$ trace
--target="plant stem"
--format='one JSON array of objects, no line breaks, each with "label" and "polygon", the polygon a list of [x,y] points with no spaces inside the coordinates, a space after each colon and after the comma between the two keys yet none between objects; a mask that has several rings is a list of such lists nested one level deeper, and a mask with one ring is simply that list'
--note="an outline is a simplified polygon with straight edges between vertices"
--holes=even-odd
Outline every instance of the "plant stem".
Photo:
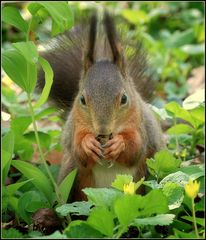
[{"label": "plant stem", "polygon": [[193,220],[195,231],[195,235],[196,233],[197,238],[199,238],[199,233],[198,232],[196,220],[195,211],[195,207],[194,198],[192,198],[192,210]]},{"label": "plant stem", "polygon": [[39,138],[38,133],[37,127],[34,114],[33,107],[31,101],[31,96],[32,95],[28,94],[28,101],[31,114],[33,126],[35,134],[35,136],[39,152],[40,156],[40,158],[45,167],[46,170],[53,185],[56,193],[57,199],[59,203],[63,203],[62,202],[60,195],[59,189],[52,175],[44,158],[43,151],[42,151]]}]

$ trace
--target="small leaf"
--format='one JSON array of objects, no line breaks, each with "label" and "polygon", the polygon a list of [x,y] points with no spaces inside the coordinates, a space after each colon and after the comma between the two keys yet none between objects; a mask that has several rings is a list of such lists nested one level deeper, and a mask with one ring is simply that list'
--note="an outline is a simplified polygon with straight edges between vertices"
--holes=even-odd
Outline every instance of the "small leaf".
[{"label": "small leaf", "polygon": [[28,182],[32,181],[32,179],[31,179],[21,182],[16,183],[8,185],[9,186],[6,186],[7,193],[8,195],[12,195],[21,187]]},{"label": "small leaf", "polygon": [[184,172],[178,171],[174,173],[172,173],[168,175],[160,181],[159,185],[162,187],[168,182],[178,183],[180,186],[184,187],[184,186],[189,180],[189,175],[185,174]]},{"label": "small leaf", "polygon": [[32,64],[37,63],[38,59],[38,53],[36,45],[33,42],[29,41],[27,42],[20,42],[14,43],[12,44],[26,60],[26,61],[31,63]]},{"label": "small leaf", "polygon": [[34,89],[36,84],[37,78],[37,66],[34,64],[29,63],[31,62],[27,62],[23,55],[19,53],[19,51],[15,49],[9,50],[7,50],[2,53],[2,65],[4,70],[11,80],[13,81],[25,91],[30,94]]},{"label": "small leaf", "polygon": [[91,226],[103,234],[109,237],[112,237],[113,233],[114,224],[113,219],[113,214],[105,207],[96,207],[98,208],[94,208],[89,217],[87,221]]},{"label": "small leaf", "polygon": [[59,188],[63,201],[66,203],[70,193],[75,177],[77,173],[77,169],[75,169],[67,175],[64,179],[59,186]]},{"label": "small leaf", "polygon": [[168,182],[163,186],[163,190],[162,190],[165,196],[167,197],[168,201],[168,205],[170,210],[175,209],[180,207],[183,201],[184,197],[184,189],[179,184],[171,182]]},{"label": "small leaf", "polygon": [[51,184],[47,177],[36,167],[29,163],[18,160],[13,160],[12,162],[12,166],[13,166],[21,172],[22,172],[23,175],[28,178],[28,179],[33,178],[32,182],[35,186],[40,191],[43,193],[50,203],[52,202],[53,194],[52,196],[53,190],[52,186]]},{"label": "small leaf", "polygon": [[69,204],[65,204],[55,209],[57,213],[58,213],[62,216],[66,216],[71,213],[71,214],[76,215],[83,215],[88,216],[91,211],[91,206],[92,208],[93,204],[89,202],[82,201],[80,202],[74,202]]},{"label": "small leaf", "polygon": [[183,108],[187,110],[189,110],[193,109],[197,107],[201,104],[205,102],[205,91],[204,89],[200,89],[193,94],[187,97],[183,102]]},{"label": "small leaf", "polygon": [[146,162],[149,172],[154,176],[161,178],[174,171],[179,167],[181,162],[180,160],[173,157],[173,155],[167,150],[165,149],[160,151],[155,154],[154,159],[148,159]]},{"label": "small leaf", "polygon": [[9,7],[4,7],[2,11],[2,19],[5,23],[12,24],[10,25],[14,26],[19,29],[25,33],[27,33],[28,29],[28,23],[24,20],[20,14],[20,13],[16,8],[7,6]]},{"label": "small leaf", "polygon": [[12,156],[14,148],[14,136],[12,131],[9,131],[2,139],[2,160],[3,178],[3,184],[5,181],[9,171],[12,158]]},{"label": "small leaf", "polygon": [[53,71],[48,61],[45,59],[41,57],[39,57],[39,62],[41,65],[45,73],[45,85],[42,92],[40,97],[39,99],[34,106],[35,108],[39,108],[41,105],[45,103],[48,98],[53,81],[53,75],[54,77]]},{"label": "small leaf", "polygon": [[86,188],[82,190],[87,196],[88,200],[95,204],[93,205],[100,206],[108,206],[108,207],[112,206],[113,202],[119,197],[123,194],[123,193],[117,190],[109,188]]},{"label": "small leaf", "polygon": [[17,117],[13,119],[12,118],[11,124],[11,128],[15,135],[15,136],[18,135],[23,135],[24,133],[27,129],[31,123],[32,122],[32,118],[29,116],[24,116],[20,117]]},{"label": "small leaf", "polygon": [[[205,219],[204,218],[200,218],[196,217],[195,219],[196,219],[197,224],[201,225],[201,226],[205,227]],[[193,221],[194,221],[192,216],[181,216],[181,218],[189,221],[193,223]]]},{"label": "small leaf", "polygon": [[95,229],[86,222],[81,221],[79,220],[75,220],[77,221],[72,221],[69,225],[64,231],[66,234],[68,239],[69,238],[78,238],[82,239],[89,238],[102,238],[103,236],[100,232]]},{"label": "small leaf", "polygon": [[13,228],[8,228],[10,229],[2,229],[2,238],[5,239],[21,239],[23,238],[23,234],[19,231]]},{"label": "small leaf", "polygon": [[188,134],[193,132],[194,130],[193,128],[188,125],[184,124],[177,124],[173,126],[167,130],[167,133],[170,134],[178,135],[181,134]]},{"label": "small leaf", "polygon": [[175,218],[175,215],[173,214],[160,214],[158,215],[153,217],[143,218],[136,218],[132,224],[133,226],[152,225],[158,225],[163,226],[168,225],[172,223],[174,218]]},{"label": "small leaf", "polygon": [[133,177],[130,175],[128,175],[124,174],[126,175],[121,174],[123,175],[118,174],[117,176],[116,174],[116,180],[115,178],[114,182],[112,182],[111,186],[119,190],[123,191],[124,184],[128,184],[133,181]]}]

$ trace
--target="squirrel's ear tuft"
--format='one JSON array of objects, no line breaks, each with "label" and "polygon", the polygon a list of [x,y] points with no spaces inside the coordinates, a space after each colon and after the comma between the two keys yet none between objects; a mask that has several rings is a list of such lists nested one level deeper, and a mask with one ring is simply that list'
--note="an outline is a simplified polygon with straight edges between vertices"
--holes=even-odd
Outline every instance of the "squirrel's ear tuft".
[{"label": "squirrel's ear tuft", "polygon": [[94,15],[92,15],[90,22],[89,34],[87,48],[85,52],[84,59],[84,68],[85,72],[87,71],[90,66],[94,63],[94,54],[95,44],[97,28],[97,17],[95,13]]},{"label": "squirrel's ear tuft", "polygon": [[120,69],[123,75],[125,75],[125,66],[124,61],[123,50],[119,39],[117,34],[114,22],[112,18],[106,10],[104,13],[104,25],[106,34],[112,51],[114,65],[115,63]]}]

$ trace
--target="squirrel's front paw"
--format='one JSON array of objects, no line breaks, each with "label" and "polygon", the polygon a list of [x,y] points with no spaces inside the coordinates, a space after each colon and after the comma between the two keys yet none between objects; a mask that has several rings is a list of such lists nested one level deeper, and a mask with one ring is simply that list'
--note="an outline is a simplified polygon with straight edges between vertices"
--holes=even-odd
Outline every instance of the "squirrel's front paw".
[{"label": "squirrel's front paw", "polygon": [[100,143],[96,140],[94,135],[90,134],[88,134],[82,139],[81,146],[83,150],[86,154],[88,158],[92,158],[93,161],[98,162],[100,158],[104,157],[102,153],[102,148]]},{"label": "squirrel's front paw", "polygon": [[119,157],[120,153],[124,151],[125,149],[125,145],[124,140],[122,135],[117,135],[112,138],[112,139],[108,141],[104,147],[104,153],[103,151],[105,159],[112,160],[114,161],[115,160]]}]

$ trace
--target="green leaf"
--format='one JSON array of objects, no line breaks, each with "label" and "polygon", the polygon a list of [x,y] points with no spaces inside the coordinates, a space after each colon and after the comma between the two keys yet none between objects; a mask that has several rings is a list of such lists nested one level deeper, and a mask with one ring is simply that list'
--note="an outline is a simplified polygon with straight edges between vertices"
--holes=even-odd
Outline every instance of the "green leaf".
[{"label": "green leaf", "polygon": [[163,187],[163,194],[167,197],[169,206],[168,204],[170,210],[175,209],[180,207],[183,201],[184,197],[184,189],[179,184],[171,182],[167,182]]},{"label": "green leaf", "polygon": [[38,53],[36,45],[33,42],[29,41],[27,42],[20,42],[14,43],[12,44],[26,60],[26,61],[34,64],[37,63],[38,59]]},{"label": "green leaf", "polygon": [[2,139],[2,161],[3,179],[3,183],[4,183],[8,174],[10,167],[13,153],[14,147],[14,136],[12,131],[9,131]]},{"label": "green leaf", "polygon": [[159,184],[162,188],[167,182],[171,182],[176,183],[183,187],[184,187],[184,186],[189,180],[189,175],[185,174],[184,172],[178,171],[174,173],[172,173],[168,175],[163,179],[162,179]]},{"label": "green leaf", "polygon": [[33,178],[32,182],[39,191],[43,193],[49,202],[52,203],[52,199],[53,197],[52,192],[53,194],[53,188],[50,182],[46,176],[36,167],[29,163],[18,160],[13,160],[12,162],[12,166],[13,166],[20,171],[23,175],[29,179]]},{"label": "green leaf", "polygon": [[21,116],[23,117],[18,117],[11,120],[11,128],[15,135],[15,136],[18,135],[23,135],[24,133],[27,129],[31,123],[32,122],[32,118],[29,116]]},{"label": "green leaf", "polygon": [[76,215],[83,215],[88,216],[91,211],[91,206],[92,208],[93,204],[89,202],[82,201],[80,202],[74,202],[69,204],[65,204],[55,209],[57,213],[58,213],[62,216],[66,216],[71,213],[71,214]]},{"label": "green leaf", "polygon": [[22,239],[23,238],[23,234],[19,231],[13,228],[8,228],[10,229],[2,229],[2,238],[5,239],[20,239],[18,238]]},{"label": "green leaf", "polygon": [[114,224],[113,219],[113,214],[105,207],[98,207],[93,209],[87,221],[88,224],[103,234],[109,237],[112,237],[113,233]]},{"label": "green leaf", "polygon": [[8,185],[9,186],[6,186],[7,193],[8,195],[12,195],[21,187],[28,182],[32,181],[32,179],[31,179],[21,182],[16,183]]},{"label": "green leaf", "polygon": [[193,109],[197,107],[201,104],[205,102],[205,91],[204,89],[200,89],[198,90],[193,94],[187,97],[183,102],[183,104],[182,104],[184,109],[189,110]]},{"label": "green leaf", "polygon": [[188,134],[193,132],[194,130],[193,128],[186,124],[177,124],[173,126],[167,130],[167,133],[170,134],[178,135],[181,134]]},{"label": "green leaf", "polygon": [[2,11],[2,21],[4,21],[4,22],[12,25],[19,29],[25,33],[27,33],[28,29],[28,23],[24,20],[20,14],[20,12],[16,9],[18,8],[10,7],[4,7]]},{"label": "green leaf", "polygon": [[[63,32],[73,26],[74,20],[73,14],[70,7],[67,2],[53,2],[52,4],[49,2],[38,2],[39,5],[44,7],[52,19],[52,34],[53,36]],[[30,7],[30,12],[31,10],[32,14],[36,14],[37,13],[39,9],[36,2],[35,7],[34,5]]]},{"label": "green leaf", "polygon": [[164,106],[166,110],[174,114],[175,117],[178,118],[184,119],[186,121],[190,123],[194,126],[196,126],[193,124],[195,124],[193,119],[189,112],[180,106],[178,103],[174,102],[171,102],[169,103]]},{"label": "green leaf", "polygon": [[197,128],[200,125],[205,123],[205,107],[201,105],[202,106],[197,107],[193,109],[189,110],[190,114],[193,118],[195,120]]},{"label": "green leaf", "polygon": [[[40,145],[44,148],[49,149],[51,144],[51,140],[52,140],[49,134],[42,132],[39,131],[38,133],[40,142]],[[24,134],[25,139],[27,139],[33,143],[37,143],[36,142],[35,132],[34,131]]]},{"label": "green leaf", "polygon": [[77,171],[77,169],[75,169],[67,175],[64,179],[59,186],[59,188],[62,198],[66,204],[68,198],[73,184]]},{"label": "green leaf", "polygon": [[174,218],[175,218],[175,215],[173,214],[160,214],[158,215],[153,217],[143,218],[136,218],[132,224],[134,226],[138,226],[147,225],[145,226],[151,225],[155,225],[153,226],[158,225],[163,226],[168,225],[172,223]]},{"label": "green leaf", "polygon": [[183,167],[180,168],[181,172],[185,173],[186,174],[191,177],[194,181],[195,180],[200,177],[205,175],[204,170],[204,168],[203,164],[197,164],[199,165],[194,165]]},{"label": "green leaf", "polygon": [[184,52],[190,55],[197,55],[201,54],[203,55],[205,51],[205,45],[203,44],[188,44],[183,46],[182,45],[181,50]]},{"label": "green leaf", "polygon": [[66,233],[68,239],[69,238],[78,238],[82,239],[87,238],[102,238],[103,236],[102,234],[87,223],[79,220],[75,220],[77,221],[72,221],[69,225],[65,230],[64,232]]},{"label": "green leaf", "polygon": [[131,9],[133,10],[127,9],[123,10],[122,13],[123,17],[129,21],[130,22],[134,24],[138,24],[148,22],[149,18],[147,13],[141,10],[137,10]]},{"label": "green leaf", "polygon": [[108,188],[87,188],[83,189],[83,191],[87,196],[88,200],[92,202],[96,206],[106,206],[111,207],[114,201],[123,194],[123,193],[117,190]]},{"label": "green leaf", "polygon": [[135,218],[140,217],[148,217],[154,214],[162,214],[167,212],[168,211],[167,200],[165,196],[163,195],[162,191],[156,189],[151,191],[145,196],[135,195],[124,195],[120,198],[116,200],[114,207],[115,212],[118,218],[121,225],[126,227],[131,224],[134,220]]},{"label": "green leaf", "polygon": [[186,233],[174,228],[173,229],[173,230],[175,234],[175,239],[179,238],[190,239],[191,238],[192,239],[196,239],[196,236],[194,232],[192,232]]},{"label": "green leaf", "polygon": [[172,154],[167,150],[161,150],[155,154],[154,159],[148,159],[146,162],[149,171],[152,175],[157,177],[162,178],[168,174],[172,172],[178,168],[181,162],[179,159],[174,158]]},{"label": "green leaf", "polygon": [[119,190],[123,191],[124,184],[128,184],[133,181],[133,177],[130,175],[128,175],[124,174],[126,175],[121,174],[123,175],[118,174],[117,176],[116,174],[116,180],[115,178],[114,182],[112,182],[111,186]]},{"label": "green leaf", "polygon": [[[201,225],[201,226],[205,227],[205,219],[204,218],[200,218],[196,217],[196,220],[197,224]],[[193,221],[194,221],[192,216],[181,216],[181,218],[189,221],[193,223]]]},{"label": "green leaf", "polygon": [[36,65],[26,61],[26,60],[22,54],[20,54],[18,50],[14,49],[10,50],[7,50],[3,52],[2,57],[2,65],[4,70],[9,77],[13,81],[25,91],[30,94],[34,89],[36,84],[37,78],[37,67]]},{"label": "green leaf", "polygon": [[45,59],[41,57],[39,57],[39,62],[41,65],[45,73],[45,85],[42,92],[40,97],[39,99],[34,106],[35,108],[39,108],[41,105],[45,103],[48,98],[53,81],[53,75],[54,77],[53,71],[48,61]]}]

